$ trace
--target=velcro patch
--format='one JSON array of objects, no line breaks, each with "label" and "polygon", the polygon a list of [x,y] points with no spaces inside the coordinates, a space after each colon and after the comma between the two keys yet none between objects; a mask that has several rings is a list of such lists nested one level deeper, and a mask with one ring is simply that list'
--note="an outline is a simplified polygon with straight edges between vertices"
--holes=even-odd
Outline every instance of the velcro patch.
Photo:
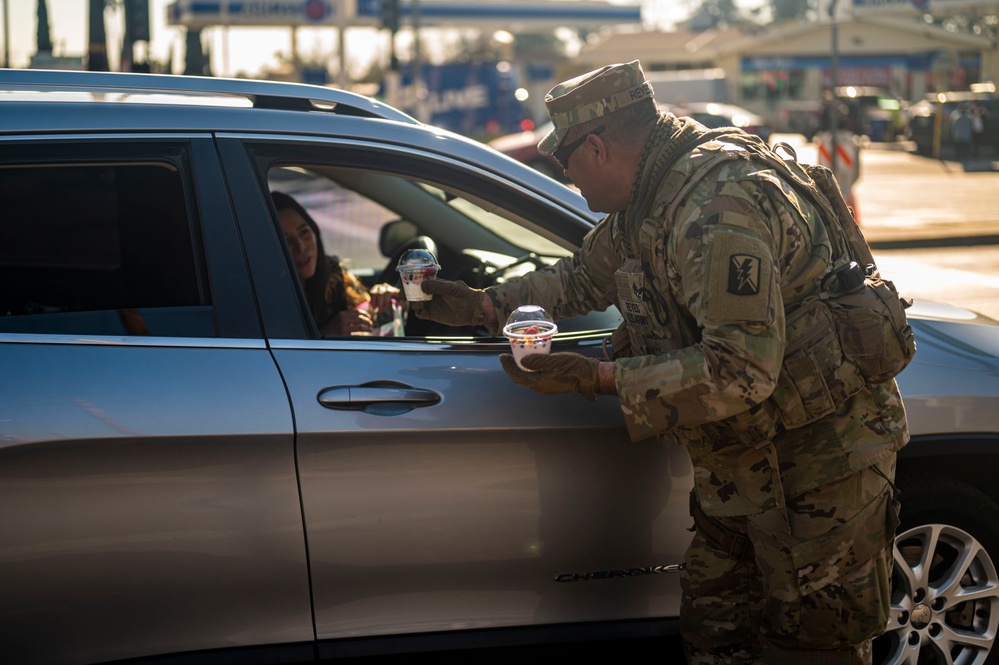
[{"label": "velcro patch", "polygon": [[763,240],[750,234],[734,231],[716,231],[711,234],[709,256],[706,313],[708,320],[717,323],[728,322],[771,323],[775,316],[771,299],[771,291],[775,282],[770,250]]},{"label": "velcro patch", "polygon": [[743,254],[733,254],[729,258],[728,292],[735,295],[744,296],[758,295],[760,287],[760,267],[761,261],[759,257]]}]

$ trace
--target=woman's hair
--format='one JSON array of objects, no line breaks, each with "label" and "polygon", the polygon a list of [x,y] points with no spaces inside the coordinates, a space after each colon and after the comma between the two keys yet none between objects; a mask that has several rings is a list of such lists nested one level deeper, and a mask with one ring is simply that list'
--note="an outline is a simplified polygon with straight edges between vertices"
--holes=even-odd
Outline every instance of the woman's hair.
[{"label": "woman's hair", "polygon": [[298,213],[306,222],[315,236],[317,251],[315,273],[303,283],[303,287],[308,305],[316,320],[321,322],[327,309],[326,294],[327,286],[330,281],[330,264],[325,251],[319,226],[300,203],[284,192],[273,191],[271,195],[277,211],[292,210]]}]

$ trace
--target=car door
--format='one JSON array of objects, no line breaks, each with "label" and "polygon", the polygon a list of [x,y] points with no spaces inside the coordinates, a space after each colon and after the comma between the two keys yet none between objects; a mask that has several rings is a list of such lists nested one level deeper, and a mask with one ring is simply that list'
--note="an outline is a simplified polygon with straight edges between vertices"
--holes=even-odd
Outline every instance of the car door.
[{"label": "car door", "polygon": [[184,652],[278,644],[311,655],[313,636],[303,531],[294,461],[291,411],[280,376],[264,342],[242,252],[211,136],[141,135],[0,138],[0,400],[0,640],[4,661],[15,663],[88,663]]},{"label": "car door", "polygon": [[[520,186],[447,156],[381,144],[231,135],[219,139],[228,181],[249,184],[233,196],[243,235],[261,240],[247,251],[256,285],[265,280],[273,291],[261,300],[265,329],[294,406],[299,468],[308,541],[317,634],[327,655],[354,653],[359,642],[336,639],[434,632],[452,640],[454,631],[642,619],[677,615],[679,585],[665,567],[679,562],[689,539],[687,509],[690,473],[684,451],[649,442],[628,443],[617,398],[601,396],[591,404],[578,395],[540,396],[509,381],[497,357],[510,349],[506,339],[486,336],[318,337],[299,292],[277,293],[293,273],[267,197],[257,183],[283,187],[274,170],[322,173],[339,182],[326,201],[342,201],[345,188],[371,199],[433,237],[441,251],[442,276],[485,279],[532,266],[515,255],[520,248],[563,253],[585,233],[586,224]],[[553,350],[599,355],[602,341],[620,319],[613,312],[598,319],[569,321]],[[329,224],[344,226],[341,238],[368,236],[374,244],[379,230],[344,212]],[[484,264],[456,275],[447,268],[472,256],[491,257]],[[463,214],[484,216],[504,239],[462,221]],[[403,199],[406,186],[434,194],[422,203]],[[296,193],[301,201],[322,199],[305,184]],[[340,254],[341,258],[363,253],[359,246]],[[391,217],[372,213],[378,224]],[[557,236],[577,234],[573,242]]]}]

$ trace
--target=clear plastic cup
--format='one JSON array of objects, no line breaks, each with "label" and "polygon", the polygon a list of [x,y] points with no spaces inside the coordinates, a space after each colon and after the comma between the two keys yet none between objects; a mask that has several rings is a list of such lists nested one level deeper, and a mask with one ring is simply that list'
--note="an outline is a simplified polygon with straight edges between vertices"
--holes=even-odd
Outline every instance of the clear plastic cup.
[{"label": "clear plastic cup", "polygon": [[508,318],[503,332],[510,342],[512,354],[518,366],[525,371],[534,371],[522,366],[522,358],[531,354],[550,354],[552,338],[557,331],[557,327],[550,316],[542,307],[535,305],[525,305],[516,309]]},{"label": "clear plastic cup", "polygon": [[400,274],[405,295],[408,301],[426,301],[431,300],[433,296],[423,292],[421,285],[424,280],[435,279],[440,267],[434,254],[426,250],[420,249],[414,249],[406,252],[401,257],[396,269]]}]

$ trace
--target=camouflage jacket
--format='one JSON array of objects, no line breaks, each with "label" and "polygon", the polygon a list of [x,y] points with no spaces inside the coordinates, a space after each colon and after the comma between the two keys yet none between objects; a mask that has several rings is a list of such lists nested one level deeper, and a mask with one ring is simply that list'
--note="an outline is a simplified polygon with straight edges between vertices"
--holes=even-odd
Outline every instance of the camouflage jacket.
[{"label": "camouflage jacket", "polygon": [[775,394],[785,357],[785,314],[818,292],[820,279],[840,261],[821,215],[774,171],[754,163],[745,147],[753,139],[736,133],[701,145],[668,167],[679,138],[704,129],[667,115],[662,118],[645,151],[627,210],[606,217],[589,233],[579,251],[555,265],[490,290],[501,320],[520,303],[540,304],[559,319],[615,305],[621,310],[629,343],[616,345],[615,378],[626,425],[633,441],[653,436],[687,445],[695,470],[696,493],[704,512],[716,515],[746,515],[781,506],[784,498],[832,482],[894,454],[908,440],[904,411],[895,381],[868,386],[858,379],[841,401],[829,405],[830,415],[802,427],[785,428],[781,416],[787,390]]}]

